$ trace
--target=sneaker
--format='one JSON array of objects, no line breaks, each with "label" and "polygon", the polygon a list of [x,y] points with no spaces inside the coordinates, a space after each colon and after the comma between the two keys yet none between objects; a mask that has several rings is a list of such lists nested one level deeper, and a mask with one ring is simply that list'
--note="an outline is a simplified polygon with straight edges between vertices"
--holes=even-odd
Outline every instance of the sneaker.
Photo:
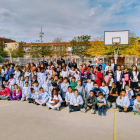
[{"label": "sneaker", "polygon": [[42,104],[42,106],[46,106],[46,104]]},{"label": "sneaker", "polygon": [[80,110],[82,111],[80,112],[86,113],[86,109],[84,108]]},{"label": "sneaker", "polygon": [[119,112],[123,112],[123,110],[119,109]]},{"label": "sneaker", "polygon": [[21,99],[18,99],[19,102]]},{"label": "sneaker", "polygon": [[69,113],[73,112],[73,109],[69,109]]},{"label": "sneaker", "polygon": [[10,98],[6,99],[9,101],[12,99]]},{"label": "sneaker", "polygon": [[91,109],[91,114],[94,114],[95,110]]},{"label": "sneaker", "polygon": [[139,115],[139,113],[135,112],[132,113],[135,115]]},{"label": "sneaker", "polygon": [[60,108],[58,106],[57,111],[60,111]]}]

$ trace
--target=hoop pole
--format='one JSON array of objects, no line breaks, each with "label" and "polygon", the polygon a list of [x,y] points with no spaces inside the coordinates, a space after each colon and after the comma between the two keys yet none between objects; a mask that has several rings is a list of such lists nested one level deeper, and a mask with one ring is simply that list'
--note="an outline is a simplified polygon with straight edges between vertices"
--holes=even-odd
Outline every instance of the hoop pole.
[{"label": "hoop pole", "polygon": [[136,67],[137,65],[137,55],[136,57]]},{"label": "hoop pole", "polygon": [[97,55],[96,57],[96,68],[97,66]]}]

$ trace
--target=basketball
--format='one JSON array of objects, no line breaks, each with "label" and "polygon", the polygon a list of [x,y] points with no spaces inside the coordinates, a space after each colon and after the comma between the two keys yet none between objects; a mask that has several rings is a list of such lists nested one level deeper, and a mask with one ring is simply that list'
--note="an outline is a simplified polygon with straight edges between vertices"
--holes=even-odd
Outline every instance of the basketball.
[{"label": "basketball", "polygon": [[60,100],[55,99],[51,100],[55,102],[56,103],[52,103],[53,106],[57,104],[59,101]]},{"label": "basketball", "polygon": [[35,66],[31,68],[33,69],[31,70],[36,71],[37,68]]}]

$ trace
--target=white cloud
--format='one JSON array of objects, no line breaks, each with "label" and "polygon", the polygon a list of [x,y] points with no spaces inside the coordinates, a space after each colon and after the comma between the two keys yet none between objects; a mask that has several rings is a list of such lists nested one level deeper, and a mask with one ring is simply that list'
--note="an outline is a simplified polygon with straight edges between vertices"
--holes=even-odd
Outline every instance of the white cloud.
[{"label": "white cloud", "polygon": [[[59,37],[63,38],[64,41],[69,41],[74,37],[80,35],[87,34],[92,36],[92,38],[98,36],[103,35],[105,30],[119,30],[128,29],[133,30],[134,27],[138,29],[140,21],[138,17],[140,16],[140,11],[139,9],[140,5],[137,0],[132,1],[124,0],[107,0],[94,1],[88,0],[34,0],[5,0],[0,3],[0,26],[3,28],[0,28],[0,36],[14,37],[17,41],[21,40],[29,42],[34,42],[39,39],[39,34],[41,25],[43,28],[43,32],[45,33],[43,39],[44,42],[51,42],[54,38]],[[134,10],[132,4],[137,4]]]}]

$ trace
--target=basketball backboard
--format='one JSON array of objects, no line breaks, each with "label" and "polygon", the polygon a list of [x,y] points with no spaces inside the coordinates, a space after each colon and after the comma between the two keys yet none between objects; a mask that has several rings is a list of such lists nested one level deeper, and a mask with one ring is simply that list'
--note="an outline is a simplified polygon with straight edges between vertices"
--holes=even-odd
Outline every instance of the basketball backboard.
[{"label": "basketball backboard", "polygon": [[104,45],[117,45],[115,44],[124,45],[128,45],[129,43],[129,30],[126,30],[122,31],[105,31],[104,34]]}]

